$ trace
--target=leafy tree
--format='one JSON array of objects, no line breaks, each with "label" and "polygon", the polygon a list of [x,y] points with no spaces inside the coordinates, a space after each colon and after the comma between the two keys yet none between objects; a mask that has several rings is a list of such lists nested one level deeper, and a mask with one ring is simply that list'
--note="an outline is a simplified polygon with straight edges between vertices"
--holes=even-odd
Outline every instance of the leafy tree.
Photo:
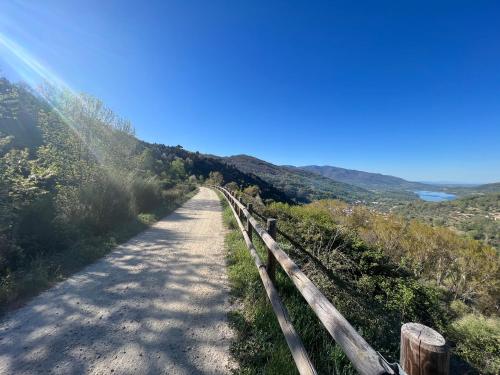
[{"label": "leafy tree", "polygon": [[211,171],[209,174],[209,179],[208,177],[207,183],[211,184],[212,185],[220,186],[222,185],[224,181],[224,177],[223,176],[220,172],[216,171]]}]

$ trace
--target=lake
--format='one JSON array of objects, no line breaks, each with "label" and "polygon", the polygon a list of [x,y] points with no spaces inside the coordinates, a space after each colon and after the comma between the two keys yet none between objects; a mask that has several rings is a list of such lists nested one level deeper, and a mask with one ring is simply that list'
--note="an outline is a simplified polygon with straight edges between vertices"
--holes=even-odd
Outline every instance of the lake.
[{"label": "lake", "polygon": [[425,201],[435,202],[448,201],[456,199],[456,195],[442,192],[426,191],[415,191],[415,192],[419,197],[421,199]]}]

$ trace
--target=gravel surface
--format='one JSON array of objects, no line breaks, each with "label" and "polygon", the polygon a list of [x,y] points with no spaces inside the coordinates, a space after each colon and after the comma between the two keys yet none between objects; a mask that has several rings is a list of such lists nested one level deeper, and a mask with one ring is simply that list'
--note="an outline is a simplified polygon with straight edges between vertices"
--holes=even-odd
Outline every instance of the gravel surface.
[{"label": "gravel surface", "polygon": [[211,189],[201,188],[199,193],[173,213],[121,246],[104,258],[34,299],[24,307],[7,315],[0,323],[0,374],[226,374],[235,365],[230,361],[229,348],[232,333],[228,326],[226,314],[229,308],[223,241],[225,232],[222,221],[220,201]]}]

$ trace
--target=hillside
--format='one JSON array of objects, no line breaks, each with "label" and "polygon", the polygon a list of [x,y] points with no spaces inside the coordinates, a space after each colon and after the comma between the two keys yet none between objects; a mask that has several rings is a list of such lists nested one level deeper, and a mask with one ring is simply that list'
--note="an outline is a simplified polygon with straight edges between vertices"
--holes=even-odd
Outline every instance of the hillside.
[{"label": "hillside", "polygon": [[482,192],[500,192],[500,182],[498,182],[496,183],[484,184],[476,187],[475,190]]},{"label": "hillside", "polygon": [[22,85],[10,83],[7,79],[0,79],[0,312],[60,280],[102,256],[119,242],[124,241],[140,231],[187,199],[196,186],[196,181],[189,178],[189,163],[170,154],[156,155],[152,148],[138,140],[130,123],[116,115],[99,100],[87,95],[80,95],[47,87],[43,96]]},{"label": "hillside", "polygon": [[331,166],[323,166],[312,165],[300,167],[298,168],[308,171],[313,172],[328,178],[341,182],[353,185],[370,190],[379,190],[383,191],[390,190],[425,190],[440,189],[434,186],[417,182],[411,182],[398,177],[349,169]]},{"label": "hillside", "polygon": [[465,186],[441,185],[443,191],[455,194],[460,197],[464,197],[480,195],[490,193],[500,193],[500,181],[495,183],[491,183],[479,185]]},{"label": "hillside", "polygon": [[228,157],[220,158],[227,164],[235,167],[243,172],[259,176],[262,180],[266,181],[282,191],[297,202],[309,202],[320,199],[332,199],[336,198],[348,201],[367,201],[375,198],[374,194],[362,188],[333,180],[309,171],[287,166],[278,166],[251,156],[245,155],[236,155]]},{"label": "hillside", "polygon": [[500,250],[500,192],[466,196],[452,201],[441,202],[437,203],[433,202],[416,201],[394,207],[392,211],[402,215],[410,219],[419,219],[431,224],[441,226],[445,226],[459,232],[467,235],[472,238],[482,241]]},{"label": "hillside", "polygon": [[219,172],[223,178],[222,184],[233,182],[242,187],[255,186],[259,187],[259,194],[263,199],[267,199],[292,203],[292,199],[282,191],[253,173],[246,173],[234,166],[226,164],[221,158],[211,155],[207,155],[186,150],[179,146],[173,147],[160,144],[151,144],[143,143],[154,151],[159,159],[163,155],[167,155],[171,159],[179,158],[186,161],[189,166],[189,173],[201,179],[205,179],[209,177],[210,172]]},{"label": "hillside", "polygon": [[15,89],[6,79],[0,77],[0,130],[3,134],[12,136],[11,146],[19,148],[23,148],[34,149],[42,144],[42,134],[39,127],[35,126],[37,119],[38,111],[47,109],[45,105],[35,96],[27,86],[20,85]]}]

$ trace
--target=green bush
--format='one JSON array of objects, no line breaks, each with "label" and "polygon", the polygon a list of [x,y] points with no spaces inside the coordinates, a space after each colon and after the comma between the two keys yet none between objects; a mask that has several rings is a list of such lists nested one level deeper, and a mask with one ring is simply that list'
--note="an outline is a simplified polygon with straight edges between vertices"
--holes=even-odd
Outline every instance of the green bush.
[{"label": "green bush", "polygon": [[81,218],[84,224],[96,234],[102,234],[109,231],[118,224],[128,220],[132,217],[132,211],[130,206],[131,198],[131,194],[123,182],[117,180],[112,176],[105,173],[97,175],[95,180],[82,186],[79,190],[79,201],[76,203],[80,205],[81,211]]},{"label": "green bush", "polygon": [[145,179],[140,177],[135,176],[132,179],[131,187],[132,203],[131,209],[137,213],[147,212],[156,209],[162,202],[161,187],[157,178],[153,177]]},{"label": "green bush", "polygon": [[17,244],[24,249],[24,254],[31,259],[36,257],[42,253],[53,253],[59,251],[64,245],[64,239],[55,220],[56,215],[56,211],[52,195],[46,194],[29,203],[21,209],[18,215],[18,222],[15,235],[19,238]]},{"label": "green bush", "polygon": [[500,318],[496,317],[491,317],[487,318],[481,315],[475,314],[468,314],[461,318],[451,324],[450,334],[456,345],[455,352],[475,366],[479,372],[486,374],[500,374]]}]

